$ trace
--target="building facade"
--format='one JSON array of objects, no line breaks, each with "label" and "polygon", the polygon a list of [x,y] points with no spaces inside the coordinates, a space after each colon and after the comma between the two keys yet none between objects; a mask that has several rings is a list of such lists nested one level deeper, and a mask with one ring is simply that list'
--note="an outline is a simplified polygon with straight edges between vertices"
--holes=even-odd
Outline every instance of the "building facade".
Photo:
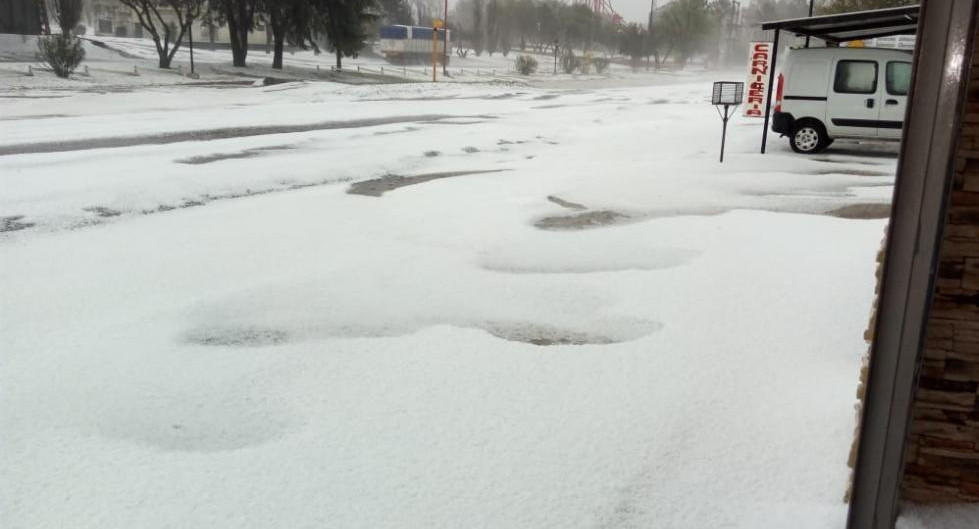
[{"label": "building facade", "polygon": [[[95,36],[109,36],[138,38],[149,37],[140,24],[138,18],[132,10],[117,0],[85,0],[83,13],[80,34]],[[193,32],[195,42],[210,43],[224,45],[230,44],[230,35],[226,25],[197,20],[194,25]],[[272,40],[263,23],[259,19],[250,35],[250,44],[265,45]],[[175,27],[178,21],[172,12],[162,11],[163,18]]]}]

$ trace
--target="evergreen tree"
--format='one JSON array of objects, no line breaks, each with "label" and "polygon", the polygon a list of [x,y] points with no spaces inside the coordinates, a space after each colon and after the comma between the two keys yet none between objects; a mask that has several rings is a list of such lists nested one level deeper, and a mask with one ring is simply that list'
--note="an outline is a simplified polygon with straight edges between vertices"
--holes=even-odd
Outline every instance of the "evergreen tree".
[{"label": "evergreen tree", "polygon": [[483,22],[484,0],[473,0],[473,23],[472,46],[476,56],[480,56],[484,50],[484,31]]},{"label": "evergreen tree", "polygon": [[485,29],[486,41],[486,51],[491,56],[498,50],[499,44],[499,35],[500,11],[499,0],[489,0],[486,6],[486,25]]},{"label": "evergreen tree", "polygon": [[320,18],[320,23],[329,41],[330,48],[334,51],[336,58],[336,69],[342,69],[342,56],[356,56],[357,52],[364,47],[364,43],[368,36],[367,30],[368,24],[377,19],[375,9],[374,0],[314,0],[316,4],[316,10]]},{"label": "evergreen tree", "polygon": [[411,7],[406,0],[379,0],[378,5],[381,14],[380,19],[383,24],[415,25],[412,13]]},{"label": "evergreen tree", "polygon": [[307,42],[313,43],[312,37],[316,16],[311,4],[306,0],[264,0],[262,16],[266,21],[273,39],[273,68],[282,70],[284,46],[287,42],[292,45],[305,48]]}]

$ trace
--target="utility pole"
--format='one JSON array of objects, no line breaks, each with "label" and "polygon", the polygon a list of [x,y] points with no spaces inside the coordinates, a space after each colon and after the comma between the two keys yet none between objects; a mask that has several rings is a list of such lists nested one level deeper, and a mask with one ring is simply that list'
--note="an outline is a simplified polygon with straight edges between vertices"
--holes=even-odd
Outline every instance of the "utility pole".
[{"label": "utility pole", "polygon": [[437,46],[438,24],[436,19],[436,23],[433,23],[432,34],[432,81],[436,83],[437,53]]},{"label": "utility pole", "polygon": [[448,24],[447,26],[448,18],[448,0],[444,0],[443,32],[443,76],[448,76],[447,63],[448,65]]},{"label": "utility pole", "polygon": [[558,40],[555,40],[554,45],[554,66],[553,75],[555,75],[556,77],[557,72],[558,50],[559,44]]}]

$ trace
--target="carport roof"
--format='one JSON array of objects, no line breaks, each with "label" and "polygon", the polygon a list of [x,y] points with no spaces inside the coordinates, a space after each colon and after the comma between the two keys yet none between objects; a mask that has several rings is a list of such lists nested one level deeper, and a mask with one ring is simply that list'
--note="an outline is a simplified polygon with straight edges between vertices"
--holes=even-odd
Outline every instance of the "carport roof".
[{"label": "carport roof", "polygon": [[762,30],[780,30],[813,37],[834,43],[896,35],[915,34],[917,28],[919,5],[866,11],[766,22],[762,24]]}]

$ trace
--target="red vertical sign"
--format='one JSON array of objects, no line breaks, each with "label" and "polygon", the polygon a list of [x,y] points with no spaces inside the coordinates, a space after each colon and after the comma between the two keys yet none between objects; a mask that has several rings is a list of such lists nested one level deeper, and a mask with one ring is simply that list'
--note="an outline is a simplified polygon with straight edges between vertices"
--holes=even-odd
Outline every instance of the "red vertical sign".
[{"label": "red vertical sign", "polygon": [[772,46],[772,42],[751,42],[749,49],[748,74],[746,82],[746,95],[743,116],[748,117],[764,117],[766,102]]}]

